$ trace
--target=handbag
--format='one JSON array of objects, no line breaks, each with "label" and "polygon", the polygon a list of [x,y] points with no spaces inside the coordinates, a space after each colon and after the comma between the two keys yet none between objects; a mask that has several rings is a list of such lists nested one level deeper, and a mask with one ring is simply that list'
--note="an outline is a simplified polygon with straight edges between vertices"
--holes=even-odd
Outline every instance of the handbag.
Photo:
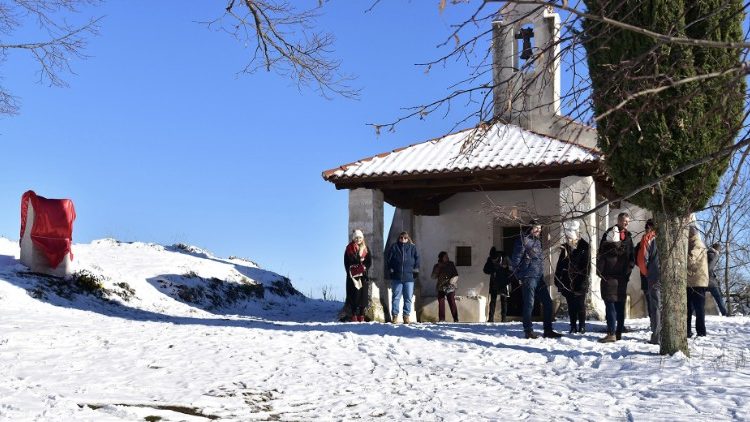
[{"label": "handbag", "polygon": [[349,271],[350,275],[352,278],[359,277],[363,276],[365,272],[365,266],[362,264],[355,264],[357,265],[352,265],[349,267]]},{"label": "handbag", "polygon": [[365,273],[365,266],[362,264],[358,264],[349,266],[349,274],[355,288],[359,290],[362,286],[362,281],[364,277]]}]

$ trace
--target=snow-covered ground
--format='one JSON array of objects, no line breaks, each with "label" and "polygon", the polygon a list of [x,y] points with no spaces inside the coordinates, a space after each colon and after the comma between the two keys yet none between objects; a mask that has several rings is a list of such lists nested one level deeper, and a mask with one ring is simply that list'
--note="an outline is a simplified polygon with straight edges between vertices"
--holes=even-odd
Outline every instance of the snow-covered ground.
[{"label": "snow-covered ground", "polygon": [[[74,247],[77,265],[102,278],[109,301],[86,294],[59,295],[54,282],[28,274],[18,261],[18,243],[0,238],[0,419],[14,421],[205,420],[442,420],[455,421],[496,420],[750,420],[750,318],[708,317],[708,337],[689,340],[693,357],[659,357],[657,347],[647,344],[647,320],[629,320],[632,331],[620,342],[603,345],[596,342],[602,323],[591,322],[589,334],[568,336],[558,340],[522,340],[520,324],[417,324],[407,325],[332,323],[341,304],[274,294],[281,277],[246,260],[218,258],[198,249],[104,240]],[[214,278],[225,283],[265,285],[265,295],[218,307],[209,297],[216,289],[205,289],[203,299],[181,295],[179,286],[205,284]],[[135,292],[127,302],[119,297],[127,288]]]}]

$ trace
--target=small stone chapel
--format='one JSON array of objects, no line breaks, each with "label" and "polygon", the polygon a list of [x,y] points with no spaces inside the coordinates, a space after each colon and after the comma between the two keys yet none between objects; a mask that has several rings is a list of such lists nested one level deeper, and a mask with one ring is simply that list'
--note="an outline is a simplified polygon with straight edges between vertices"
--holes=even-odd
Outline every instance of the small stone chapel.
[{"label": "small stone chapel", "polygon": [[[373,252],[373,263],[370,273],[368,320],[385,321],[398,312],[390,310],[390,282],[385,278],[384,257],[379,246],[393,244],[402,230],[410,233],[421,257],[420,274],[416,284],[413,320],[432,321],[437,320],[437,294],[434,281],[429,276],[440,251],[446,251],[457,266],[460,277],[457,293],[460,321],[465,322],[484,322],[487,318],[489,278],[482,270],[491,246],[510,254],[521,225],[533,217],[558,221],[562,217],[579,219],[580,236],[592,245],[591,287],[587,301],[590,319],[604,319],[604,309],[594,265],[600,237],[616,220],[620,212],[629,212],[634,242],[639,240],[648,214],[637,206],[624,202],[602,208],[595,213],[579,217],[607,198],[615,198],[611,184],[601,170],[603,157],[596,145],[596,130],[560,114],[559,15],[550,8],[541,8],[537,5],[509,3],[501,10],[502,19],[493,23],[494,99],[496,124],[482,125],[323,171],[323,178],[339,189],[349,189],[349,230],[362,229]],[[542,240],[545,251],[545,280],[551,286],[563,233],[561,223],[544,225]],[[629,284],[626,312],[630,318],[647,316],[638,272],[635,268]],[[386,240],[384,236],[384,201],[396,208]],[[511,295],[509,317],[520,316],[520,294]],[[533,69],[521,69],[530,52],[537,55]],[[549,287],[556,304],[564,303],[554,287]]]}]

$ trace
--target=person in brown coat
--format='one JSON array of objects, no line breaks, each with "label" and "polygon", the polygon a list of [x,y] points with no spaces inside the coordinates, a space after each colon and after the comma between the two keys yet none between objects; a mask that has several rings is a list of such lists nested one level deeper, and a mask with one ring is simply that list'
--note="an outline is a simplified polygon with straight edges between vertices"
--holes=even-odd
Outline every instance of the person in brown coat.
[{"label": "person in brown coat", "polygon": [[706,336],[705,317],[705,298],[709,282],[709,276],[707,254],[707,249],[700,236],[697,228],[693,223],[689,230],[688,256],[687,273],[687,310],[688,314],[687,323],[687,331],[688,337],[692,337],[692,315],[695,311],[696,319],[696,332],[698,336]]},{"label": "person in brown coat", "polygon": [[622,332],[624,327],[625,311],[625,306],[627,295],[627,285],[635,262],[633,241],[630,233],[627,229],[630,219],[628,213],[621,213],[618,217],[618,224],[607,230],[602,238],[597,257],[597,271],[601,281],[601,292],[605,305],[605,313],[607,324],[607,335],[598,341],[605,343],[613,342],[621,339]]},{"label": "person in brown coat", "polygon": [[458,273],[454,263],[449,258],[447,252],[443,251],[439,253],[438,262],[434,265],[432,273],[432,278],[437,280],[437,285],[439,312],[439,322],[445,322],[445,299],[447,298],[452,316],[454,322],[459,322],[457,308],[455,300],[455,292],[457,288],[458,278]]}]

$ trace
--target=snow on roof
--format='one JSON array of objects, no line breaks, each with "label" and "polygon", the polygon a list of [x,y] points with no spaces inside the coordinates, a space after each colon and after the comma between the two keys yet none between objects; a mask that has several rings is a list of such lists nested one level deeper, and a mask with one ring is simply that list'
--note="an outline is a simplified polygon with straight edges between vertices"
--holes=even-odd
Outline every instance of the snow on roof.
[{"label": "snow on roof", "polygon": [[537,134],[513,125],[499,123],[487,128],[480,127],[468,129],[442,137],[357,161],[323,172],[324,179],[334,182],[345,179],[442,173],[469,172],[484,170],[542,167],[578,164],[597,163],[601,157],[598,152],[576,144]]}]

